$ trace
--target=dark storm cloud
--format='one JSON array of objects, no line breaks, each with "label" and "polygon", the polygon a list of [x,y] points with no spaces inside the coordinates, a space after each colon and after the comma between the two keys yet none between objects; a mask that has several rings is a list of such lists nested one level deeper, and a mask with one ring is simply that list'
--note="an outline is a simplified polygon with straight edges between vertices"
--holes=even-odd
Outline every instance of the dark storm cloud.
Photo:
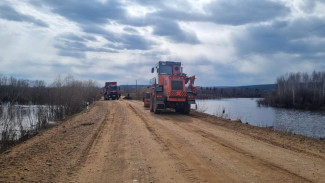
[{"label": "dark storm cloud", "polygon": [[316,3],[316,1],[312,0],[308,1],[306,1],[299,7],[305,12],[310,13],[314,10]]},{"label": "dark storm cloud", "polygon": [[111,34],[109,35],[113,36],[113,33],[104,29],[104,28],[98,25],[94,25],[82,24],[84,25],[80,25],[80,26],[84,32],[94,34],[100,35],[104,35]]},{"label": "dark storm cloud", "polygon": [[111,52],[109,53],[116,52],[110,49],[104,48],[97,48],[86,46],[84,43],[76,41],[61,41],[60,43],[55,45],[56,48],[67,51],[72,51],[83,52],[87,51],[94,52]]},{"label": "dark storm cloud", "polygon": [[298,19],[294,21],[290,22],[284,21],[276,21],[272,24],[264,25],[250,26],[243,32],[244,33],[234,37],[234,42],[237,47],[238,53],[243,54],[254,53],[267,54],[271,54],[281,52],[302,55],[314,54],[318,52],[324,52],[325,42],[321,40],[325,38],[325,25],[323,20],[319,18],[313,18],[309,19]]},{"label": "dark storm cloud", "polygon": [[151,14],[147,14],[145,17],[139,18],[131,18],[124,20],[119,21],[124,24],[130,25],[138,27],[150,26],[153,27],[153,34],[159,36],[163,36],[167,38],[172,42],[177,43],[181,43],[196,44],[200,43],[195,33],[190,31],[183,30],[179,25],[178,22],[173,19],[168,19],[168,17],[163,17],[157,16],[156,12]]},{"label": "dark storm cloud", "polygon": [[87,57],[86,56],[84,52],[74,51],[69,51],[62,49],[61,48],[58,52],[58,55],[66,57],[70,57],[79,59],[83,59]]},{"label": "dark storm cloud", "polygon": [[149,26],[153,27],[153,34],[157,36],[162,36],[166,38],[172,42],[176,43],[199,44],[200,42],[197,37],[195,33],[189,30],[185,30],[179,26],[178,21],[186,22],[187,21],[201,21],[205,18],[200,16],[202,15],[195,13],[190,13],[186,11],[181,11],[185,8],[190,6],[188,2],[185,1],[181,2],[177,1],[179,7],[183,8],[172,8],[166,5],[168,3],[176,3],[173,1],[153,1],[147,0],[145,1],[137,1],[137,3],[147,7],[151,7],[157,9],[157,11],[147,14],[143,17],[129,17],[126,19],[120,20],[121,23],[134,26],[140,27]]},{"label": "dark storm cloud", "polygon": [[128,49],[129,50],[147,50],[151,48],[151,46],[156,43],[149,41],[145,39],[141,36],[130,34],[115,34],[105,30],[99,31],[96,30],[95,32],[99,33],[108,40],[113,42],[102,47],[91,47],[86,45],[87,40],[96,40],[95,36],[81,36],[73,34],[72,33],[60,35],[56,38],[57,42],[54,46],[61,51],[58,52],[62,56],[67,56],[72,57],[81,58],[86,55],[78,53],[85,52],[99,52],[116,53],[120,50]]},{"label": "dark storm cloud", "polygon": [[155,43],[146,39],[142,36],[129,34],[124,34],[120,36],[120,42],[124,45],[123,47],[127,49],[134,50],[136,49],[141,50],[146,50],[150,49],[152,45],[155,45]]},{"label": "dark storm cloud", "polygon": [[[238,70],[237,66],[230,64],[217,63],[207,59],[200,58],[195,61],[197,69],[200,66],[204,66],[210,68],[214,72],[198,71],[193,72],[196,76],[198,82],[204,86],[215,86],[217,82],[219,86],[238,86],[243,85],[273,83],[275,78],[278,76],[276,71],[278,71],[281,69],[274,67],[274,68],[270,66],[264,73],[263,75],[241,72]],[[278,65],[275,62],[274,65]]]},{"label": "dark storm cloud", "polygon": [[126,27],[122,29],[125,31],[131,33],[137,33],[139,32],[135,29],[131,27]]},{"label": "dark storm cloud", "polygon": [[[135,35],[126,34],[122,34],[119,38],[114,38],[115,41],[113,42],[116,44],[111,43],[107,44],[106,47],[115,49],[120,50],[128,49],[129,50],[149,50],[155,43],[151,41],[149,41],[145,39],[141,36]],[[110,39],[109,37],[108,39]],[[117,40],[119,41],[116,41]]]},{"label": "dark storm cloud", "polygon": [[59,34],[58,39],[63,39],[75,41],[85,42],[86,41],[95,41],[97,40],[96,37],[89,35],[77,35],[73,33],[68,33],[64,34],[60,35]]},{"label": "dark storm cloud", "polygon": [[82,26],[82,27],[85,32],[100,35],[106,39],[107,40],[115,44],[108,44],[110,48],[119,49],[140,50],[146,50],[151,48],[152,46],[157,44],[157,43],[149,39],[147,39],[143,36],[135,34],[119,33],[115,33],[108,30],[106,30],[99,26],[84,26],[86,25]]},{"label": "dark storm cloud", "polygon": [[286,15],[290,12],[288,8],[281,4],[277,2],[268,1],[252,0],[247,0],[243,1],[237,0],[223,0],[221,1],[215,1],[210,4],[206,6],[207,11],[211,14],[208,19],[216,23],[221,24],[240,25],[250,23],[265,21],[271,20],[277,17],[281,17]]},{"label": "dark storm cloud", "polygon": [[[41,7],[40,3],[44,4],[51,7],[53,12],[59,14],[64,17],[68,19],[77,23],[85,33],[95,34],[99,35],[103,37],[116,46],[110,46],[115,49],[144,50],[150,49],[152,45],[155,45],[156,43],[140,35],[138,35],[136,30],[131,28],[127,28],[128,34],[117,33],[104,29],[104,26],[110,23],[111,20],[118,21],[124,19],[127,12],[119,2],[120,1],[110,1],[103,3],[96,1],[85,1],[67,0],[51,1],[39,1],[36,5]],[[64,48],[68,49],[68,46],[73,46],[69,49],[76,50],[76,43],[70,44],[65,44]],[[71,35],[69,36],[77,41],[82,41],[86,37],[78,37]],[[95,49],[89,51],[108,51],[106,47],[102,49]],[[89,47],[84,49],[85,50],[89,50]]]},{"label": "dark storm cloud", "polygon": [[23,14],[18,12],[13,8],[9,6],[5,5],[0,5],[0,18],[12,21],[23,22],[27,22],[32,23],[38,26],[43,27],[48,27],[49,25],[43,21],[28,15]]},{"label": "dark storm cloud", "polygon": [[143,56],[148,60],[154,60],[156,61],[161,59],[162,58],[169,56],[171,52],[169,52],[171,51],[167,49],[165,50],[158,51],[152,50],[145,52],[139,53]]},{"label": "dark storm cloud", "polygon": [[303,11],[307,13],[311,13],[313,12],[315,8],[318,3],[321,4],[325,5],[325,2],[322,0],[310,0],[308,1],[302,1],[304,2],[300,4],[299,8]]},{"label": "dark storm cloud", "polygon": [[158,9],[157,11],[146,15],[145,17],[137,18],[130,17],[127,19],[120,20],[122,23],[140,27],[145,26],[152,26],[154,35],[162,36],[166,37],[173,42],[180,43],[196,44],[200,43],[195,33],[183,30],[179,25],[178,22],[189,22],[193,21],[202,22],[212,22],[217,24],[236,25],[241,25],[249,23],[254,23],[271,20],[277,17],[286,15],[290,12],[289,9],[282,4],[270,1],[263,1],[249,0],[245,1],[229,0],[225,0],[221,1],[214,1],[204,6],[206,13],[192,12],[188,10],[190,6],[188,2],[182,2],[180,6],[184,8],[175,8],[168,6],[164,3],[155,1],[137,1],[142,5],[154,7]]},{"label": "dark storm cloud", "polygon": [[[127,46],[126,49],[147,49],[148,45],[139,45],[142,43],[148,44],[149,41],[144,41],[145,38],[139,38],[139,36],[126,36],[132,40],[120,39],[120,35],[113,35],[113,33],[103,30],[102,26],[109,23],[113,20],[122,24],[138,26],[154,26],[154,34],[160,36],[164,36],[174,42],[197,44],[199,42],[194,32],[185,31],[181,29],[175,20],[164,18],[162,14],[149,14],[143,19],[134,18],[129,16],[124,4],[122,4],[118,1],[110,1],[103,3],[96,1],[59,0],[54,1],[46,0],[48,1],[34,1],[34,5],[40,6],[41,3],[49,6],[52,8],[52,12],[56,13],[66,18],[79,24],[83,29],[86,32],[101,34],[105,34],[109,41],[120,41]],[[139,40],[138,46],[131,44],[134,40]],[[128,28],[126,30],[130,33],[138,33],[136,32],[130,32],[136,30]],[[152,2],[152,6],[157,6],[158,2]]]},{"label": "dark storm cloud", "polygon": [[173,42],[181,43],[198,44],[199,42],[198,38],[197,38],[195,33],[191,32],[187,32],[181,29],[178,23],[176,22],[164,19],[163,19],[159,21],[153,26],[154,28],[153,34],[161,36],[165,36],[167,37]]},{"label": "dark storm cloud", "polygon": [[84,58],[86,57],[85,52],[101,52],[114,53],[117,52],[109,48],[95,47],[91,47],[86,45],[87,40],[88,41],[96,41],[96,38],[93,36],[82,36],[76,35],[72,33],[67,33],[69,34],[64,34],[56,36],[56,44],[53,46],[59,50],[59,55],[77,58]]},{"label": "dark storm cloud", "polygon": [[[191,5],[187,1],[181,2],[176,2],[179,3],[177,7],[183,7],[181,8],[176,8],[172,6],[166,6],[167,2],[163,3],[159,1],[147,1],[144,4],[142,0],[137,2],[145,6],[149,6],[159,9],[156,12],[148,14],[145,19],[137,20],[132,20],[133,25],[143,26],[143,24],[151,25],[156,23],[158,19],[163,19],[171,21],[188,21],[209,22],[213,22],[217,24],[236,25],[242,25],[244,24],[271,20],[277,17],[282,17],[290,13],[290,9],[284,5],[278,2],[269,1],[249,0],[242,1],[236,0],[223,0],[219,1],[213,1],[203,6],[205,13],[198,12],[194,12],[190,11]],[[310,3],[311,5],[316,3]],[[170,3],[170,1],[166,1]]]},{"label": "dark storm cloud", "polygon": [[116,20],[124,18],[125,10],[118,1],[108,1],[104,3],[88,0],[90,1],[70,0],[48,0],[36,1],[34,0],[34,4],[39,6],[44,5],[50,6],[52,8],[52,12],[56,13],[72,21],[82,24],[105,24],[109,22],[108,19],[112,19]]}]

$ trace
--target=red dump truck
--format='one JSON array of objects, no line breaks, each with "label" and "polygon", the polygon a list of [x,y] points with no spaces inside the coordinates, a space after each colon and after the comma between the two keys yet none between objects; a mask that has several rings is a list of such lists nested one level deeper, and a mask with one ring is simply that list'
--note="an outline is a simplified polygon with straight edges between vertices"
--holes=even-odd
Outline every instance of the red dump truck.
[{"label": "red dump truck", "polygon": [[121,96],[120,89],[117,85],[117,82],[105,82],[105,86],[103,88],[104,100],[108,100],[110,99],[114,100],[117,99],[117,101],[120,97]]}]

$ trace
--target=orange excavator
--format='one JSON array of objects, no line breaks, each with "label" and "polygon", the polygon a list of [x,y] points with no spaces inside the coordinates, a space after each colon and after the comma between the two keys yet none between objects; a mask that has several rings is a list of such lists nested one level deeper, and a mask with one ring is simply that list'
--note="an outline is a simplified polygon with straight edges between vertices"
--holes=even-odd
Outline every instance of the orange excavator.
[{"label": "orange excavator", "polygon": [[[181,62],[163,61],[159,61],[156,66],[157,77],[151,79],[150,82],[151,86],[150,91],[150,111],[155,113],[156,115],[167,108],[171,108],[178,112],[185,114],[189,114],[191,104],[195,104],[196,90],[199,86],[194,86],[195,76],[188,77],[185,73],[182,72]],[[156,68],[152,68],[152,72],[153,74]],[[188,84],[188,87],[185,86]]]}]

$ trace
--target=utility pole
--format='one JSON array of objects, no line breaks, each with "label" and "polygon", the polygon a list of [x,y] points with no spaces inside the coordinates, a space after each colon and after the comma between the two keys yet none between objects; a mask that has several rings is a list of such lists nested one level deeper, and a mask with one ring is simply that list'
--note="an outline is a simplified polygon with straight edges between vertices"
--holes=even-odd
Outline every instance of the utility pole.
[{"label": "utility pole", "polygon": [[137,79],[136,82],[136,95],[138,98],[137,87]]}]

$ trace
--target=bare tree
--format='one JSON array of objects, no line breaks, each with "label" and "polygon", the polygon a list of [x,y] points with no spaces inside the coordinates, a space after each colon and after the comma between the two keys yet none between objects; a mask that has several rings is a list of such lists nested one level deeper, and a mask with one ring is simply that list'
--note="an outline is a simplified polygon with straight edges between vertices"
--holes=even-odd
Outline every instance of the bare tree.
[{"label": "bare tree", "polygon": [[291,73],[281,76],[277,80],[277,88],[276,92],[266,97],[259,103],[263,104],[282,107],[287,107],[313,109],[320,109],[325,107],[325,102],[324,98],[325,94],[325,72],[318,72],[314,71],[310,76],[308,73]]}]

